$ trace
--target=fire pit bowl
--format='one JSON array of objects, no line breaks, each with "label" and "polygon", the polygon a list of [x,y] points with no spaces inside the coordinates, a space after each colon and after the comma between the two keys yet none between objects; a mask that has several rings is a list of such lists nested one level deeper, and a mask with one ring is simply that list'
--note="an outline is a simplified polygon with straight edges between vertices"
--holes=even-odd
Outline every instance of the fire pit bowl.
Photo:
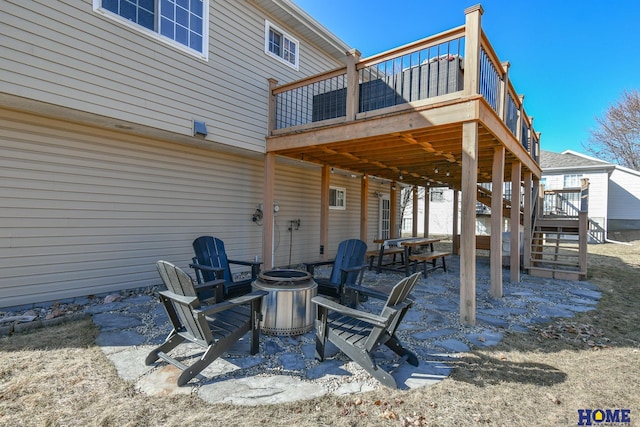
[{"label": "fire pit bowl", "polygon": [[272,270],[261,273],[252,284],[253,290],[266,290],[269,294],[263,297],[261,330],[264,334],[286,336],[304,334],[312,329],[316,311],[315,306],[310,300],[317,294],[317,285],[310,273],[296,270]]}]

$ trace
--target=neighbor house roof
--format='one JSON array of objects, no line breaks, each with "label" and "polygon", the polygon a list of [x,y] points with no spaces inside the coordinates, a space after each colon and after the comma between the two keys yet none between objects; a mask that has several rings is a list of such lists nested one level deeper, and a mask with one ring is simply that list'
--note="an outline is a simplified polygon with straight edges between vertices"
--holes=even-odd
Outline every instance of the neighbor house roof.
[{"label": "neighbor house roof", "polygon": [[614,169],[616,165],[570,150],[566,150],[561,153],[557,153],[545,150],[541,150],[540,163],[543,173],[555,170],[580,169]]}]

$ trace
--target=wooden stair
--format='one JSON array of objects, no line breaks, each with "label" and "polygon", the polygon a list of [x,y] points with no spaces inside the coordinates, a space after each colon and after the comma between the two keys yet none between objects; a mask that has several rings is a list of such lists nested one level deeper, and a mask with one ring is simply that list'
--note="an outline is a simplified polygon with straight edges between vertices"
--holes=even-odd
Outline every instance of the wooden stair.
[{"label": "wooden stair", "polygon": [[[477,187],[477,201],[483,204],[491,209],[492,199],[492,191],[479,185]],[[511,212],[511,202],[508,198],[503,198],[502,200],[503,218],[510,218]],[[524,214],[522,207],[518,207],[520,211],[520,223],[523,224]]]},{"label": "wooden stair", "polygon": [[586,255],[587,251],[586,226],[586,213],[578,217],[564,218],[538,218],[533,229],[532,238],[531,254],[527,268],[530,275],[540,277],[554,278],[564,280],[585,280],[587,275]]}]

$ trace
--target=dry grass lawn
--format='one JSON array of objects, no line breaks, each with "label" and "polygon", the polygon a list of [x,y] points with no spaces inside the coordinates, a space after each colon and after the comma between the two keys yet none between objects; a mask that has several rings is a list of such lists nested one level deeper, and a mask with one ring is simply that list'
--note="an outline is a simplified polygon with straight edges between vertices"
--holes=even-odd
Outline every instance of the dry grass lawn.
[{"label": "dry grass lawn", "polygon": [[256,426],[260,425],[313,426],[417,425],[440,426],[560,426],[577,425],[577,410],[583,408],[630,408],[632,425],[640,425],[640,250],[640,241],[634,241],[631,246],[608,244],[589,247],[589,280],[601,287],[603,297],[597,311],[583,314],[571,319],[562,319],[525,334],[508,334],[499,346],[469,353],[460,358],[452,375],[444,381],[431,387],[409,391],[388,391],[343,397],[330,397],[291,404],[256,407],[243,407],[207,404],[195,396],[151,397],[140,394],[129,384],[119,378],[115,369],[94,343],[98,331],[90,321],[78,321],[0,339],[0,425],[7,426],[219,426]]}]

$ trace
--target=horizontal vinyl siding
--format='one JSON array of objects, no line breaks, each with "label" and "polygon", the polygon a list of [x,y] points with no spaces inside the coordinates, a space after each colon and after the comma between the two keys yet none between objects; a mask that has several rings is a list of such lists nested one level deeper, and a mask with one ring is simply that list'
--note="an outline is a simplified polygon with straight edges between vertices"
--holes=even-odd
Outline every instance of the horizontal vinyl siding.
[{"label": "horizontal vinyl siding", "polygon": [[[263,161],[261,156],[243,157],[129,135],[7,110],[0,110],[0,307],[25,304],[160,284],[154,264],[159,258],[171,261],[186,269],[192,256],[192,240],[201,235],[214,235],[224,240],[229,258],[247,260],[262,255],[262,227],[250,219],[263,198]],[[275,197],[281,207],[276,220],[275,265],[281,266],[319,259],[320,213],[320,167],[277,158]],[[331,184],[347,188],[347,211],[330,211],[330,240],[327,254],[333,257],[340,240],[359,237],[360,180],[337,175],[331,177]],[[300,219],[300,229],[288,232],[289,221]],[[371,211],[370,226],[377,223],[377,208]]]},{"label": "horizontal vinyl siding", "polygon": [[193,118],[206,121],[209,132],[207,139],[260,152],[264,151],[267,123],[268,77],[287,82],[340,65],[312,45],[301,39],[300,72],[295,71],[264,53],[264,14],[245,1],[234,2],[210,0],[209,47],[210,53],[208,62],[185,53],[93,12],[91,2],[34,0],[27,2],[4,2],[0,19],[4,40],[0,52],[0,82],[7,93],[174,132],[189,135]]},{"label": "horizontal vinyl siding", "polygon": [[611,173],[609,188],[609,220],[636,220],[640,219],[640,177],[620,169],[616,169]]},{"label": "horizontal vinyl siding", "polygon": [[337,247],[342,240],[349,239],[360,239],[360,216],[361,212],[360,205],[360,195],[361,189],[360,180],[356,178],[352,178],[336,173],[330,175],[330,186],[340,187],[346,189],[346,209],[342,210],[338,209],[329,209],[329,231],[328,248],[325,248],[330,258],[334,257],[337,251]]},{"label": "horizontal vinyl siding", "polygon": [[[291,161],[283,160],[276,165],[276,175],[275,200],[279,203],[280,210],[275,218],[274,235],[274,265],[283,266],[319,260],[320,220],[320,176],[321,170],[318,166],[307,164],[293,165]],[[298,230],[288,231],[290,221],[300,219],[300,226]],[[291,253],[291,262],[288,260]]]},{"label": "horizontal vinyl siding", "polygon": [[608,210],[608,180],[609,176],[607,172],[601,172],[597,173],[584,173],[583,178],[589,179],[589,191],[588,216],[593,219],[606,229]]},{"label": "horizontal vinyl siding", "polygon": [[13,305],[157,284],[159,280],[153,263],[159,259],[166,259],[186,268],[192,255],[191,242],[200,235],[211,234],[224,240],[230,257],[245,259],[261,252],[262,230],[251,222],[251,215],[262,196],[263,184],[263,164],[261,160],[230,155],[103,131],[0,110],[0,201],[0,306]]}]

